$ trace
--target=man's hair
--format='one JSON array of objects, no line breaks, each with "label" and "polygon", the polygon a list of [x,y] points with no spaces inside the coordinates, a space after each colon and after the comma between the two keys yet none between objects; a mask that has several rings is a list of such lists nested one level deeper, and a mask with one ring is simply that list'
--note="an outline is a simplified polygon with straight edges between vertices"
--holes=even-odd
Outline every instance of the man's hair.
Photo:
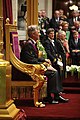
[{"label": "man's hair", "polygon": [[52,28],[50,28],[47,30],[47,34],[48,36],[50,32],[54,32],[54,29]]},{"label": "man's hair", "polygon": [[33,33],[37,30],[38,30],[38,26],[36,25],[31,25],[29,26],[28,27],[28,31],[27,32],[29,37],[31,37]]},{"label": "man's hair", "polygon": [[74,30],[73,33],[73,35],[78,34],[78,31]]},{"label": "man's hair", "polygon": [[62,30],[59,30],[58,33],[58,35],[64,34],[66,32]]}]

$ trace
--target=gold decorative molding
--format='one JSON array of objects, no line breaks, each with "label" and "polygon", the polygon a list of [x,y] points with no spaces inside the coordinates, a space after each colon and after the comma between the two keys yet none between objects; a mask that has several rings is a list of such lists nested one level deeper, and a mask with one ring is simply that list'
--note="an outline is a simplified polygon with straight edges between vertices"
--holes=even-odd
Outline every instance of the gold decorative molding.
[{"label": "gold decorative molding", "polygon": [[27,23],[28,27],[30,25],[38,25],[38,0],[27,0]]},{"label": "gold decorative molding", "polygon": [[0,120],[19,120],[17,119],[16,118],[16,117],[18,114],[20,110],[19,108],[18,110],[13,102],[15,101],[11,100],[11,66],[9,62],[9,61],[4,60],[3,58],[4,54],[2,54],[3,44],[3,0],[0,0]]}]

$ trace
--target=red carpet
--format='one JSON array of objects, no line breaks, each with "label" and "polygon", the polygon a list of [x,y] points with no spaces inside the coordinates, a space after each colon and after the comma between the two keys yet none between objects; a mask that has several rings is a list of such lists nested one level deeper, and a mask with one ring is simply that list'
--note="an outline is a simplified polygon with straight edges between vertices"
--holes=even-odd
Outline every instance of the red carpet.
[{"label": "red carpet", "polygon": [[46,107],[44,108],[37,108],[33,106],[33,102],[31,100],[29,101],[25,100],[21,100],[14,102],[16,103],[18,108],[24,109],[27,115],[27,120],[38,120],[36,119],[41,120],[80,120],[80,94],[64,94],[63,96],[70,99],[68,103],[63,103],[55,104],[51,105],[53,104],[46,104]]},{"label": "red carpet", "polygon": [[51,105],[53,104],[46,104],[46,107],[44,108],[38,108],[34,107],[33,100],[16,100],[15,103],[18,108],[26,110],[25,111],[27,116],[27,120],[80,120],[80,93],[79,95],[80,91],[80,82],[79,78],[78,80],[76,76],[72,77],[70,76],[66,79],[65,79],[64,83],[63,81],[64,91],[67,93],[62,95],[66,98],[69,98],[70,99],[68,103],[63,103],[55,104]]}]

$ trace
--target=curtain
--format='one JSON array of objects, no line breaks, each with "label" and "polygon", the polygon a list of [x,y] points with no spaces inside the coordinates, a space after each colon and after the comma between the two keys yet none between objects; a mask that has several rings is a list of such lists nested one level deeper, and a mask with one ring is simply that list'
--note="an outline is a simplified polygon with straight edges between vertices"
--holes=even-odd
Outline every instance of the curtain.
[{"label": "curtain", "polygon": [[14,22],[13,21],[12,6],[12,0],[3,0],[3,19],[5,22],[7,17],[8,18],[10,19],[10,23]]},{"label": "curtain", "polygon": [[3,29],[4,33],[3,36],[4,34],[3,38],[4,46],[3,46],[5,50],[6,48],[5,42],[6,44],[5,37],[5,28],[6,18],[9,18],[10,19],[10,23],[13,23],[13,19],[12,8],[12,0],[3,0]]}]

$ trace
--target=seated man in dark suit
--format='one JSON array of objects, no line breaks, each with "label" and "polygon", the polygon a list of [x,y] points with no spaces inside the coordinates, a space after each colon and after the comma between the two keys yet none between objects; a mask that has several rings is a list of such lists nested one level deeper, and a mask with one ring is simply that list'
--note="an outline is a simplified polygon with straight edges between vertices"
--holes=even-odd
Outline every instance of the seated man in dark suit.
[{"label": "seated man in dark suit", "polygon": [[58,54],[61,56],[63,65],[63,75],[65,78],[66,65],[66,50],[63,44],[64,44],[64,40],[66,39],[66,35],[65,31],[61,30],[59,30],[58,33],[56,43],[55,43],[57,48]]},{"label": "seated man in dark suit", "polygon": [[[44,75],[46,75],[48,79],[47,82],[47,99],[46,97],[47,102],[52,103],[52,104],[55,103],[64,102],[68,102],[68,99],[66,99],[61,96],[60,95],[62,84],[61,85],[60,81],[58,77],[58,73],[57,70],[52,67],[50,63],[50,60],[42,58],[38,58],[38,49],[36,47],[36,43],[39,38],[39,31],[37,26],[36,25],[32,25],[28,27],[28,32],[29,40],[28,38],[27,42],[23,48],[22,47],[21,54],[21,61],[22,61],[29,64],[38,64],[42,63],[45,65],[46,69],[46,71],[44,71]],[[55,94],[54,95],[54,98],[51,97],[51,93]],[[44,64],[45,61],[46,64]],[[41,74],[43,74],[42,72]]]},{"label": "seated man in dark suit", "polygon": [[47,36],[45,40],[43,45],[45,49],[47,54],[47,58],[50,59],[51,62],[53,67],[58,70],[59,74],[60,72],[60,68],[58,64],[57,64],[59,56],[58,53],[57,48],[55,44],[56,41],[54,35],[54,29],[53,28],[49,28],[47,31]]}]

